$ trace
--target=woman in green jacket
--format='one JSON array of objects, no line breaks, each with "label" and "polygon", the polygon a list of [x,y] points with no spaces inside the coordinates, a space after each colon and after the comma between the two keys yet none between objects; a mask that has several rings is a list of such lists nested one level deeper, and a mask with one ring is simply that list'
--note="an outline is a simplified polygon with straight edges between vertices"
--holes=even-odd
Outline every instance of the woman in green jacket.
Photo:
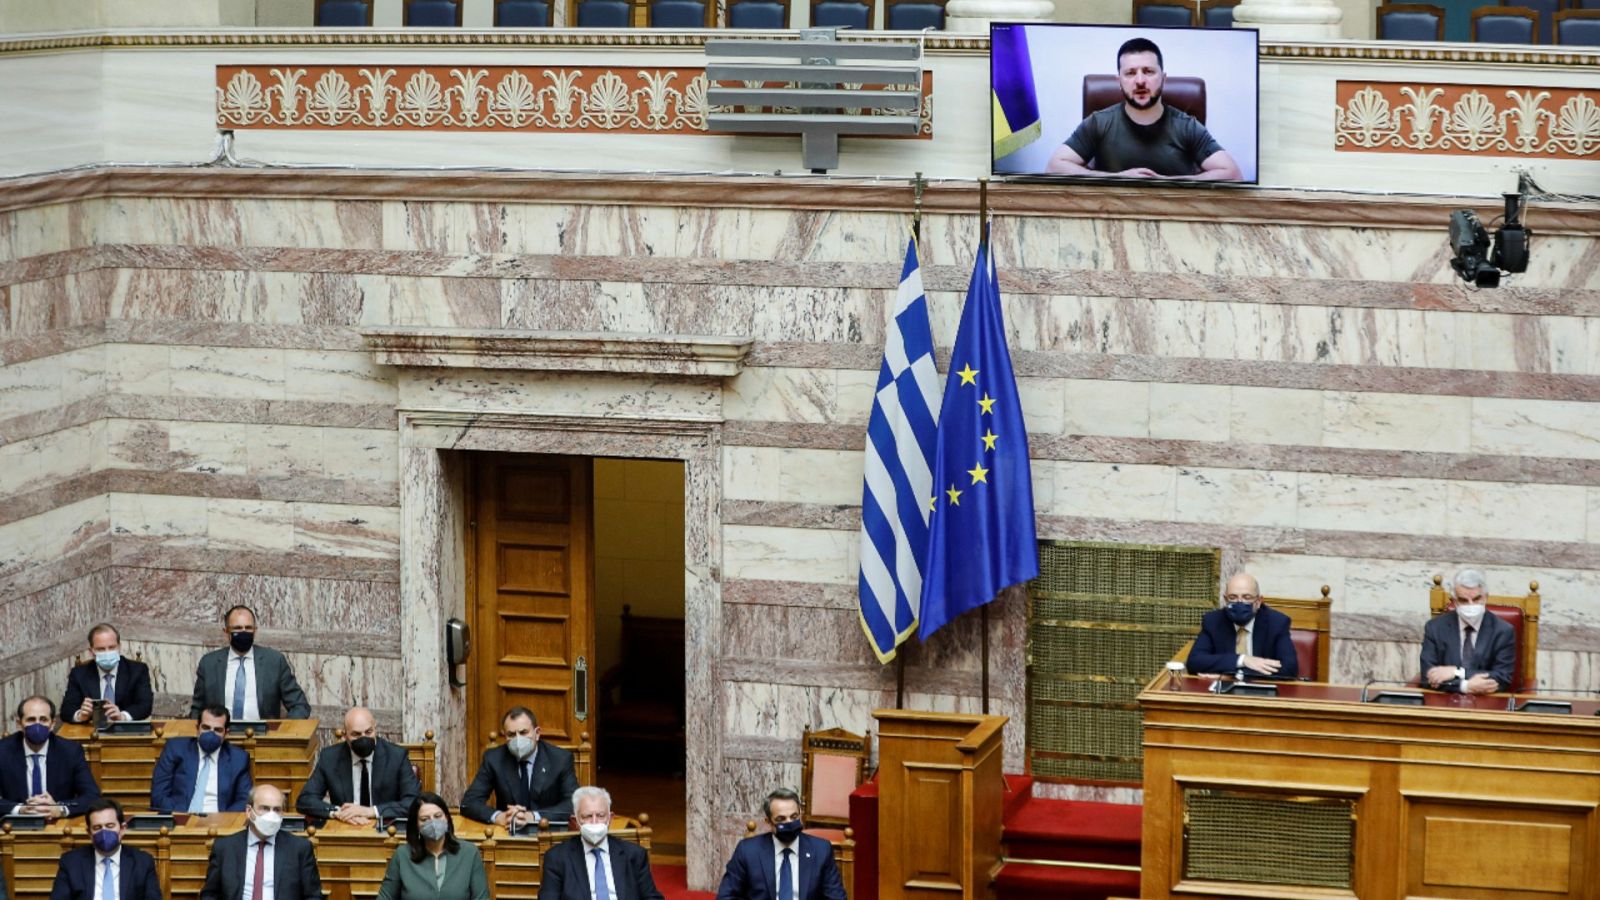
[{"label": "woman in green jacket", "polygon": [[447,804],[436,793],[422,792],[410,806],[407,819],[406,846],[397,847],[390,860],[378,894],[378,900],[490,900],[486,874],[479,851],[472,843],[457,840]]}]

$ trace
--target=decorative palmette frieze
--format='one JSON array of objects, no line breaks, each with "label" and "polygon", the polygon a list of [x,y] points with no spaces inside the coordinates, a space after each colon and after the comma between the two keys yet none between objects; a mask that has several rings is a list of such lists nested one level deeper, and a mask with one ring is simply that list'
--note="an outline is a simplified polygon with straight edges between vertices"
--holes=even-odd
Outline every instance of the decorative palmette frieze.
[{"label": "decorative palmette frieze", "polygon": [[1600,155],[1600,92],[1554,88],[1483,85],[1445,85],[1349,82],[1340,81],[1337,94],[1339,106],[1335,112],[1335,148],[1341,151],[1392,152],[1435,154],[1488,154],[1553,158],[1593,158]]},{"label": "decorative palmette frieze", "polygon": [[[708,112],[706,72],[698,68],[656,68],[409,66],[335,66],[269,65],[216,67],[217,124],[222,128],[321,130],[608,132],[647,134],[704,134]],[[931,73],[924,73],[922,138],[931,137]]]}]

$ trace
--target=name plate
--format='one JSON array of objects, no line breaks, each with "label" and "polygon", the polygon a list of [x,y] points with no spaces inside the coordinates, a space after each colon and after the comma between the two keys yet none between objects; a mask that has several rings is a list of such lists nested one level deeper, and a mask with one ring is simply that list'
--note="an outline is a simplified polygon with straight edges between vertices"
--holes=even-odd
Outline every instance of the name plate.
[{"label": "name plate", "polygon": [[147,720],[140,721],[128,721],[108,722],[102,727],[98,729],[98,733],[103,736],[147,736],[153,734],[153,723]]},{"label": "name plate", "polygon": [[47,817],[42,815],[24,814],[10,814],[3,817],[3,821],[11,826],[13,831],[24,831],[43,830],[47,823]]},{"label": "name plate", "polygon": [[1221,692],[1237,696],[1264,697],[1276,697],[1278,693],[1277,684],[1242,682],[1235,681],[1227,685]]},{"label": "name plate", "polygon": [[164,827],[170,830],[176,827],[176,817],[169,814],[138,814],[130,817],[126,827],[131,831],[158,831]]},{"label": "name plate", "polygon": [[1565,701],[1529,699],[1524,701],[1521,705],[1512,707],[1513,711],[1544,714],[1571,715],[1573,711],[1572,703]]},{"label": "name plate", "polygon": [[269,730],[268,722],[260,720],[239,720],[229,722],[228,732],[230,736],[243,736],[248,731],[253,731],[255,736],[262,736],[267,734]]},{"label": "name plate", "polygon": [[1382,691],[1370,698],[1368,702],[1386,705],[1409,706],[1423,706],[1425,702],[1423,695],[1419,692],[1401,691]]}]

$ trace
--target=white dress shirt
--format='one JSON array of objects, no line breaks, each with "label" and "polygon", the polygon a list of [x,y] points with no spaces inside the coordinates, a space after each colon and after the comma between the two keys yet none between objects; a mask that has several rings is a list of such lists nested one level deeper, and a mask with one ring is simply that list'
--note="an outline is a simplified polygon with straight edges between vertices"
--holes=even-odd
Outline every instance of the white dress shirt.
[{"label": "white dress shirt", "polygon": [[261,897],[251,897],[252,892],[257,845],[262,842],[261,838],[252,831],[247,832],[242,900],[274,900],[275,894],[274,874],[275,870],[275,837],[265,840],[266,848],[264,861],[263,888]]},{"label": "white dress shirt", "polygon": [[598,849],[601,853],[608,891],[608,896],[614,900],[619,897],[609,852],[608,838],[602,840],[598,846],[592,847],[580,837],[579,842],[584,852],[584,868],[589,886],[589,900],[596,900],[595,885],[593,874],[595,857],[593,851]]},{"label": "white dress shirt", "polygon": [[771,839],[774,846],[774,880],[773,889],[775,899],[782,881],[782,867],[784,862],[783,851],[790,850],[789,863],[791,868],[792,882],[794,890],[793,897],[797,900],[803,896],[800,875],[800,840],[798,836],[791,844],[783,844],[774,834]]},{"label": "white dress shirt", "polygon": [[33,796],[33,779],[34,761],[33,756],[37,751],[41,785],[48,793],[48,754],[49,744],[48,740],[36,751],[24,740],[23,744],[24,756],[24,777],[28,796]]},{"label": "white dress shirt", "polygon": [[[120,894],[120,852],[121,848],[120,843],[118,847],[109,857],[95,852],[94,887],[93,900],[119,900]],[[105,862],[108,858],[112,861],[112,876],[114,884],[114,891],[111,897],[104,896],[102,888],[104,880]]]},{"label": "white dress shirt", "polygon": [[220,749],[209,754],[199,751],[197,743],[198,761],[199,768],[196,773],[197,779],[200,771],[205,771],[206,761],[210,760],[210,768],[207,778],[202,813],[212,813],[220,811],[219,792]]},{"label": "white dress shirt", "polygon": [[241,656],[230,651],[226,659],[226,678],[222,703],[231,713],[235,688],[235,682],[241,657],[245,662],[246,683],[243,716],[237,717],[244,721],[257,721],[261,719],[256,689],[256,672],[253,650]]}]

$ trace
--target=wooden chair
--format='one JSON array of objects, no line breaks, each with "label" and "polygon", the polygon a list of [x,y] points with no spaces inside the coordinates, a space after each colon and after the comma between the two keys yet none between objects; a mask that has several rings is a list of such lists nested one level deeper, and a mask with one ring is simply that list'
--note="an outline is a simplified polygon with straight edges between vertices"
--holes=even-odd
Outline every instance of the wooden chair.
[{"label": "wooden chair", "polygon": [[1472,42],[1515,44],[1538,44],[1541,31],[1539,11],[1525,6],[1488,6],[1473,9],[1471,13],[1470,38]]},{"label": "wooden chair", "polygon": [[810,22],[812,27],[824,27],[849,28],[860,31],[872,30],[877,17],[876,0],[811,0],[810,9]]},{"label": "wooden chair", "polygon": [[314,15],[314,22],[316,27],[371,27],[373,20],[373,0],[317,0]]},{"label": "wooden chair", "polygon": [[431,729],[426,731],[422,742],[409,743],[405,742],[395,742],[397,746],[405,750],[424,792],[437,792],[437,760],[435,738],[435,732]]},{"label": "wooden chair", "polygon": [[941,30],[945,28],[945,12],[946,0],[886,0],[885,11],[885,29],[896,31],[920,31],[926,28]]},{"label": "wooden chair", "polygon": [[782,29],[788,27],[790,8],[789,0],[731,0],[726,7],[727,27],[742,29]]},{"label": "wooden chair", "polygon": [[1233,28],[1233,12],[1241,0],[1200,0],[1197,15],[1198,24],[1205,28]]},{"label": "wooden chair", "polygon": [[1380,40],[1429,41],[1444,41],[1445,13],[1443,8],[1434,4],[1411,3],[1383,3],[1376,8],[1376,37]]},{"label": "wooden chair", "polygon": [[1556,14],[1554,24],[1554,42],[1558,45],[1600,47],[1600,8],[1583,9],[1573,8],[1560,11]]},{"label": "wooden chair", "polygon": [[838,844],[845,838],[844,830],[849,823],[849,796],[867,778],[871,743],[871,731],[862,736],[836,727],[814,732],[807,726],[802,735],[802,817],[809,833]]},{"label": "wooden chair", "polygon": [[403,25],[407,27],[462,27],[463,4],[461,0],[404,0],[403,9]]},{"label": "wooden chair", "polygon": [[552,9],[550,0],[496,0],[494,7],[494,27],[550,27]]},{"label": "wooden chair", "polygon": [[684,621],[678,618],[633,615],[629,605],[624,605],[621,617],[619,664],[607,670],[599,679],[597,728],[600,748],[607,756],[608,764],[631,751],[641,751],[639,761],[682,759],[686,729],[684,672],[685,662]]},{"label": "wooden chair", "polygon": [[1263,604],[1290,616],[1291,622],[1291,640],[1296,650],[1300,678],[1326,683],[1329,679],[1331,657],[1330,646],[1330,587],[1324,584],[1320,589],[1321,596],[1316,599],[1263,597]]},{"label": "wooden chair", "polygon": [[[1516,638],[1517,653],[1511,688],[1515,691],[1529,691],[1537,689],[1537,659],[1540,606],[1539,584],[1536,580],[1529,583],[1529,594],[1522,596],[1489,595],[1485,600],[1490,612],[1512,625]],[[1431,615],[1437,616],[1454,608],[1453,601],[1443,582],[1443,575],[1435,574],[1429,598]]]},{"label": "wooden chair", "polygon": [[571,0],[567,20],[570,25],[582,28],[622,28],[633,27],[636,10],[634,0]]},{"label": "wooden chair", "polygon": [[1132,24],[1143,26],[1193,27],[1196,23],[1196,11],[1194,3],[1183,0],[1134,0],[1132,11]]},{"label": "wooden chair", "polygon": [[716,4],[707,0],[646,0],[645,4],[648,28],[708,28],[715,27]]}]

